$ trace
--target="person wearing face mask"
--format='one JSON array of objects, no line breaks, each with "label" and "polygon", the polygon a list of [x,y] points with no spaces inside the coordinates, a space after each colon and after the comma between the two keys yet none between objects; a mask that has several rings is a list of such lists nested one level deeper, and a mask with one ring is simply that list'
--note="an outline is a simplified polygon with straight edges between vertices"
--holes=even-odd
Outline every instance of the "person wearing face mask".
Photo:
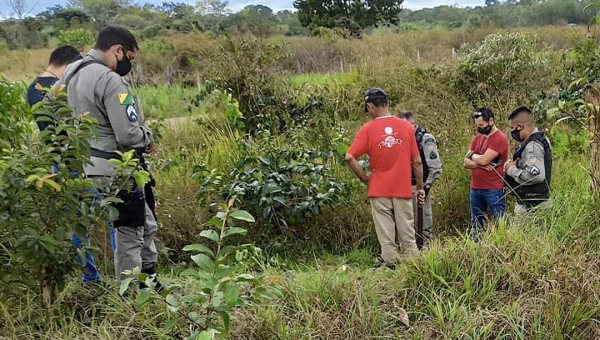
[{"label": "person wearing face mask", "polygon": [[520,143],[511,160],[505,164],[505,181],[511,194],[516,195],[517,203],[515,210],[515,215],[519,224],[524,221],[525,217],[533,210],[550,206],[550,185],[552,173],[552,155],[550,142],[546,136],[536,127],[533,115],[529,108],[522,106],[515,109],[509,116],[508,120],[512,139]]},{"label": "person wearing face mask", "polygon": [[[84,170],[86,176],[95,180],[101,192],[117,169],[109,160],[122,158],[117,152],[127,152],[135,149],[137,158],[141,156],[139,150],[149,153],[154,151],[153,133],[146,127],[142,125],[142,117],[139,104],[131,93],[129,85],[121,78],[131,71],[132,63],[139,51],[137,40],[126,28],[110,26],[102,30],[98,35],[95,48],[91,50],[83,60],[71,64],[66,70],[63,78],[55,86],[63,85],[68,95],[68,104],[73,108],[75,116],[87,114],[98,121],[98,137],[90,139],[91,153],[90,163]],[[148,202],[147,188],[139,189],[132,181],[130,190],[121,190],[117,196],[124,201],[115,206],[119,212],[119,216],[114,220],[116,249],[114,259],[117,282],[123,278],[123,272],[137,267],[155,281],[157,290],[162,288],[156,277],[157,250],[154,241],[157,230],[157,222],[152,207]]]},{"label": "person wearing face mask", "polygon": [[470,190],[471,229],[470,234],[473,240],[478,241],[481,233],[485,231],[485,216],[489,207],[496,219],[503,217],[506,211],[506,203],[503,187],[504,163],[507,163],[509,144],[507,137],[494,125],[494,114],[489,108],[482,108],[477,110],[473,117],[478,133],[473,139],[464,160],[464,167],[472,171]]}]

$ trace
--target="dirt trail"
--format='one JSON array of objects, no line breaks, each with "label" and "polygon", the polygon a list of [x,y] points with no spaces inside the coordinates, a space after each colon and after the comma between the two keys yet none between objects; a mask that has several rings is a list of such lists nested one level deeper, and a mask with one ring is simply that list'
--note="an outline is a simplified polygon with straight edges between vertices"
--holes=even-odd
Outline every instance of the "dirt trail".
[{"label": "dirt trail", "polygon": [[[182,116],[184,117],[178,117],[168,118],[163,120],[165,127],[170,127],[172,128],[180,126],[187,124],[194,123],[194,119],[197,117],[186,116]],[[148,119],[146,122],[147,126],[158,121],[157,119]]]}]

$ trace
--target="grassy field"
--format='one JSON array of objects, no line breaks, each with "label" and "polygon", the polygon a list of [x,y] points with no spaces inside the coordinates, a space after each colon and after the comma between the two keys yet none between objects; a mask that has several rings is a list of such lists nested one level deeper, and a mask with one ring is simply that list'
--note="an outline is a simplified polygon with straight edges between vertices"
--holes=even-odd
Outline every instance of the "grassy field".
[{"label": "grassy field", "polygon": [[[331,181],[346,187],[351,194],[332,207],[324,206],[319,213],[302,220],[286,214],[289,224],[283,227],[268,222],[257,208],[258,223],[248,225],[248,236],[242,239],[260,246],[263,252],[239,253],[231,265],[237,273],[252,273],[277,286],[282,293],[275,299],[235,310],[231,318],[232,331],[223,339],[600,339],[600,302],[598,200],[590,191],[590,134],[575,123],[555,126],[550,137],[554,146],[553,208],[533,216],[526,227],[515,227],[512,218],[493,224],[479,245],[466,238],[469,221],[469,172],[462,168],[463,156],[474,133],[470,118],[474,104],[488,106],[496,110],[498,126],[505,132],[507,114],[515,105],[531,104],[542,128],[552,127],[556,119],[547,118],[546,109],[558,104],[558,98],[545,99],[540,92],[556,94],[560,76],[567,77],[569,59],[561,52],[576,45],[567,35],[583,35],[580,28],[546,27],[522,30],[523,38],[503,35],[482,48],[494,51],[489,58],[469,59],[470,47],[478,47],[492,29],[376,34],[357,41],[294,38],[285,41],[295,54],[280,62],[263,66],[263,50],[231,60],[230,69],[211,70],[222,61],[211,59],[189,74],[221,72],[216,79],[239,87],[232,91],[240,101],[228,101],[222,90],[206,94],[193,86],[148,86],[136,89],[161,149],[149,158],[157,180],[160,268],[165,283],[182,286],[174,294],[178,296],[201,296],[204,292],[199,281],[181,276],[184,269],[193,265],[183,247],[199,241],[205,224],[216,211],[211,204],[225,201],[212,187],[225,188],[235,180],[235,175],[252,170],[244,164],[256,164],[262,169],[270,158],[285,158],[286,152],[301,151],[304,156],[252,177],[256,192],[268,186],[267,179],[285,179],[298,188],[327,170]],[[442,177],[432,190],[435,222],[433,247],[416,258],[405,259],[396,270],[378,269],[374,259],[379,250],[365,188],[338,156],[302,164],[309,154],[319,151],[342,154],[366,118],[362,109],[362,95],[369,86],[380,86],[390,93],[393,112],[408,108],[437,137],[444,168]],[[0,339],[185,339],[189,335],[165,330],[175,316],[163,302],[142,305],[111,292],[80,288],[78,272],[53,304],[41,310],[38,293],[19,286],[3,294],[0,303]],[[13,80],[24,80],[44,68],[40,61],[46,51],[10,52],[12,62],[0,61],[1,71]],[[299,164],[314,168],[308,175],[286,177],[277,172]],[[185,35],[178,40],[179,51],[204,41]],[[256,131],[235,124],[236,109],[240,109],[246,124],[255,124]],[[93,241],[106,254],[106,234],[100,232]],[[108,257],[102,263],[106,274],[113,272]],[[513,69],[515,75],[507,80],[497,75]],[[240,202],[247,209],[256,208],[260,202]],[[587,59],[574,52],[578,68]],[[510,210],[514,207],[514,198],[509,198]]]}]

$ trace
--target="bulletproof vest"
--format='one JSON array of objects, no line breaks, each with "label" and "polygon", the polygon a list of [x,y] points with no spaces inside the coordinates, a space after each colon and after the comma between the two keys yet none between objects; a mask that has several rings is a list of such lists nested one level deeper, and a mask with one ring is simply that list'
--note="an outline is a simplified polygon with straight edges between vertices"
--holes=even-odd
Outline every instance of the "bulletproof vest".
[{"label": "bulletproof vest", "polygon": [[[429,168],[427,164],[422,143],[424,137],[428,132],[427,130],[421,127],[417,127],[415,130],[415,135],[420,154],[421,160],[422,160],[423,174],[423,181],[426,181],[428,177],[429,173]],[[412,176],[412,185],[416,185],[417,184],[415,176],[413,171]]]},{"label": "bulletproof vest", "polygon": [[513,178],[505,174],[504,176],[505,182],[510,189],[512,193],[516,196],[519,203],[529,207],[537,205],[549,199],[550,191],[550,186],[552,174],[552,159],[551,148],[547,140],[542,132],[536,132],[529,137],[527,141],[518,148],[512,158],[515,162],[520,158],[526,147],[529,143],[534,142],[540,143],[544,149],[544,160],[545,174],[546,178],[543,182],[530,185],[521,185]]}]

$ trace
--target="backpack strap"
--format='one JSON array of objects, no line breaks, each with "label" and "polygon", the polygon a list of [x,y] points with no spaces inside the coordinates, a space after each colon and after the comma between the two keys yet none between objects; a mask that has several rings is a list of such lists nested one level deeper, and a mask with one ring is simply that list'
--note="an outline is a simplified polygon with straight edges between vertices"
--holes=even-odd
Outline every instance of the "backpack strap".
[{"label": "backpack strap", "polygon": [[74,76],[80,71],[84,68],[90,65],[94,64],[98,64],[106,66],[105,64],[99,61],[93,59],[89,59],[80,63],[73,72],[72,72],[65,78],[63,83],[65,87],[65,91],[67,88],[69,83],[73,77]]}]

